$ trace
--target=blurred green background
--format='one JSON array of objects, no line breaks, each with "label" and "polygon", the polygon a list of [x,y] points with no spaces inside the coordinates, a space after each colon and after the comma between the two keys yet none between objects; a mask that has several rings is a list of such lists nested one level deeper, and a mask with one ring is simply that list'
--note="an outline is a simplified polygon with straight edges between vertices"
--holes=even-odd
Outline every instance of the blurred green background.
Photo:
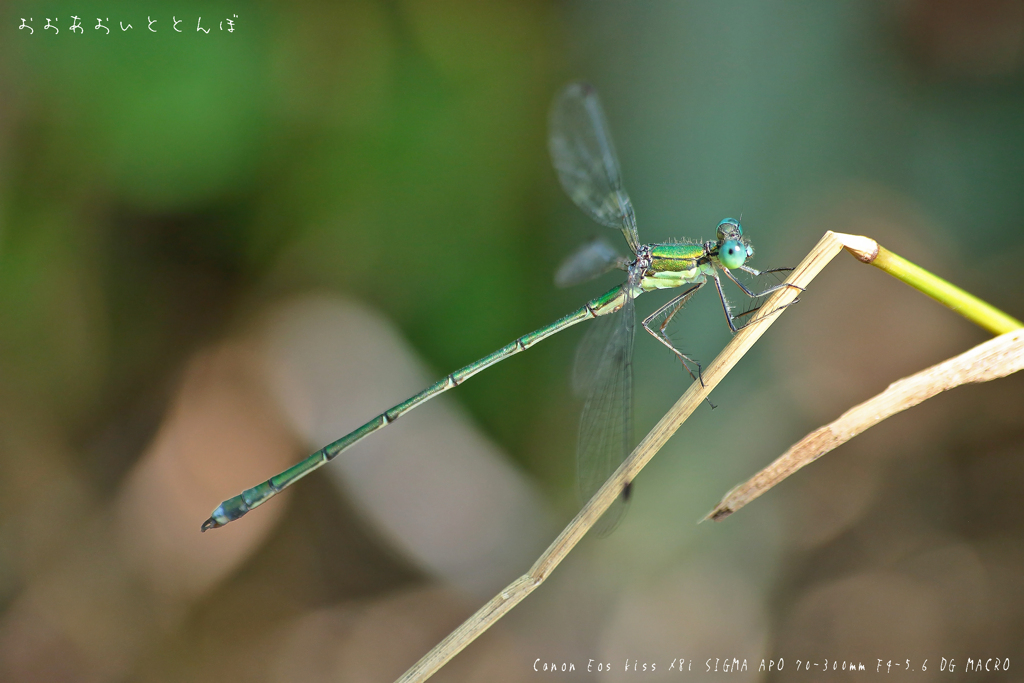
[{"label": "blurred green background", "polygon": [[[1018,317],[1024,314],[1020,264],[1024,258],[1024,4],[1013,0],[573,3],[367,0],[337,3],[8,3],[0,48],[0,468],[5,492],[0,507],[0,668],[6,680],[208,680],[244,674],[250,680],[378,680],[396,676],[480,604],[392,547],[347,495],[319,474],[302,483],[291,502],[193,590],[162,592],[147,577],[128,531],[106,536],[144,464],[181,402],[197,357],[260,338],[255,320],[312,293],[358,303],[394,326],[435,379],[578,307],[616,279],[562,292],[550,283],[557,264],[578,243],[601,232],[562,195],[546,152],[546,115],[553,94],[569,79],[591,80],[603,99],[644,242],[711,237],[719,219],[741,215],[759,268],[796,264],[826,229],[865,234]],[[930,660],[917,681],[935,676],[940,658],[1002,657],[1019,666],[1024,638],[1024,428],[1019,378],[960,390],[891,421],[830,456],[722,525],[692,525],[726,492],[805,434],[895,380],[985,340],[984,332],[842,254],[712,398],[638,479],[633,510],[610,540],[591,540],[490,639],[471,646],[444,675],[455,681],[531,678],[536,657],[548,661],[655,661],[661,677],[673,658],[747,657],[752,678],[790,678],[756,672],[761,657],[822,660]],[[577,329],[489,370],[453,393],[454,406],[541,492],[555,525],[539,533],[545,541],[574,514],[575,401],[567,386]],[[665,350],[641,333],[636,344],[637,436],[648,430],[688,384]],[[729,338],[714,296],[705,293],[689,306],[674,338],[706,364]],[[188,533],[239,484],[206,488]],[[306,628],[318,634],[323,660],[294,648]],[[284,464],[317,446],[291,435]],[[240,477],[246,487],[277,471],[272,463]],[[497,582],[526,571],[534,551]],[[665,302],[638,300],[640,316]],[[162,499],[142,497],[159,518]],[[363,420],[390,406],[368,405]]]}]

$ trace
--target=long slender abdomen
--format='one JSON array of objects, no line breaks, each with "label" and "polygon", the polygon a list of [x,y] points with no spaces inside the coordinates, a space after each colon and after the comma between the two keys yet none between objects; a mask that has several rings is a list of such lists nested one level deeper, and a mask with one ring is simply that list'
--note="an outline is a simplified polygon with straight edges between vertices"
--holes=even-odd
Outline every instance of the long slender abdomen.
[{"label": "long slender abdomen", "polygon": [[241,517],[300,479],[328,462],[363,438],[385,427],[406,413],[430,399],[458,385],[488,367],[528,348],[546,338],[582,321],[617,310],[616,301],[623,298],[621,285],[552,324],[522,336],[504,347],[452,373],[419,393],[379,415],[345,436],[317,451],[302,461],[268,480],[220,504],[202,526],[202,531],[223,526]]}]

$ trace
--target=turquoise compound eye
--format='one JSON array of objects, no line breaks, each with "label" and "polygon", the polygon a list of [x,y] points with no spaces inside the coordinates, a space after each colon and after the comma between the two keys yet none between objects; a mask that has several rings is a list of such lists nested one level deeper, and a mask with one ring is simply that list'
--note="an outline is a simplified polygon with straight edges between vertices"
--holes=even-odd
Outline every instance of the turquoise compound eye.
[{"label": "turquoise compound eye", "polygon": [[739,268],[744,264],[747,257],[747,248],[737,240],[727,240],[720,245],[718,259],[725,268],[732,269]]}]

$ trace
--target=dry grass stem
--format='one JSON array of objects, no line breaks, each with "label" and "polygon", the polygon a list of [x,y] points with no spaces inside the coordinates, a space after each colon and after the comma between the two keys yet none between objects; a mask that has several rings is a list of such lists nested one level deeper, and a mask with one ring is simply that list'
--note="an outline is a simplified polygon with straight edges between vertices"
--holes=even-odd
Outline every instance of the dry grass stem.
[{"label": "dry grass stem", "polygon": [[966,352],[892,384],[883,392],[849,410],[833,422],[812,432],[751,479],[730,491],[705,519],[720,520],[735,512],[801,468],[883,420],[920,403],[942,392],[964,384],[985,382],[1017,372],[1024,368],[1024,330],[1017,330],[1002,335],[977,346]]},{"label": "dry grass stem", "polygon": [[[512,583],[482,607],[413,666],[399,679],[399,683],[408,683],[425,680],[527,596],[544,581],[616,499],[625,484],[634,478],[785,309],[780,309],[795,300],[799,291],[793,288],[784,288],[773,295],[762,308],[770,312],[739,332],[703,373],[704,385],[695,382],[673,406],[555,540],[526,574]],[[803,289],[845,247],[844,236],[828,231],[786,281]]]}]

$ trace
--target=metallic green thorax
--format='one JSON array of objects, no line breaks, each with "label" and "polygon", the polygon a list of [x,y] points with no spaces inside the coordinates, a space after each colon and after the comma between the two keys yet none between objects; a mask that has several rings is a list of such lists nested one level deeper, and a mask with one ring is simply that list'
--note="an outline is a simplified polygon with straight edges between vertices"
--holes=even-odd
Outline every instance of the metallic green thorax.
[{"label": "metallic green thorax", "polygon": [[[360,440],[393,422],[409,411],[430,399],[455,387],[486,368],[529,348],[535,344],[582,321],[613,313],[621,309],[626,300],[625,289],[629,284],[621,284],[554,323],[522,336],[504,347],[450,374],[418,394],[384,412],[349,434],[317,451],[299,463],[261,484],[223,502],[203,525],[203,530],[220,527],[241,517],[299,479],[317,469]],[[717,242],[702,244],[661,244],[640,246],[633,268],[642,263],[647,265],[638,285],[633,287],[631,296],[635,297],[646,291],[678,287],[703,281],[715,269]]]},{"label": "metallic green thorax", "polygon": [[656,244],[650,246],[651,265],[649,270],[655,273],[673,271],[678,272],[692,269],[699,260],[706,255],[705,246],[700,244]]},{"label": "metallic green thorax", "polygon": [[714,243],[702,244],[657,244],[646,247],[649,255],[650,265],[640,283],[642,290],[646,291],[679,287],[683,285],[700,281],[713,269],[711,253]]}]

